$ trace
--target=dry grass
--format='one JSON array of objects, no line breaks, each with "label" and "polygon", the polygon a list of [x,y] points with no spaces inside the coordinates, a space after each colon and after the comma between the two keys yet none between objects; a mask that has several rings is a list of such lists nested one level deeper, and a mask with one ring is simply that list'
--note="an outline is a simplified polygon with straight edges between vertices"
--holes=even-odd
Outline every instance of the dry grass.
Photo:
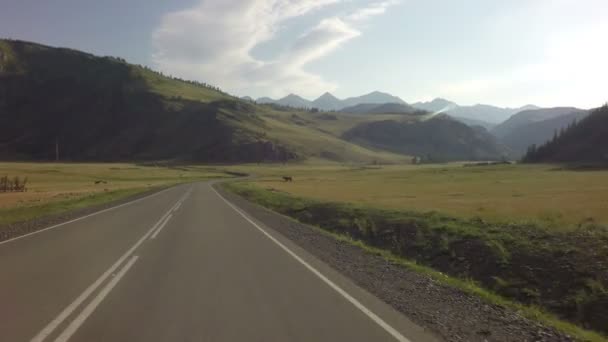
[{"label": "dry grass", "polygon": [[[402,165],[375,167],[352,167],[319,165],[315,166],[269,167],[263,168],[241,167],[242,170],[261,175],[255,182],[259,186],[287,192],[293,195],[327,201],[346,202],[381,208],[424,211],[435,211],[460,217],[479,217],[489,221],[512,222],[529,221],[562,228],[585,222],[608,223],[608,171],[576,171],[558,170],[555,166],[541,165],[514,165],[483,167],[464,167],[460,164],[422,166]],[[290,183],[282,182],[279,177],[284,174],[294,176],[296,182]]]},{"label": "dry grass", "polygon": [[[150,189],[177,183],[213,178],[228,177],[225,173],[210,167],[185,167],[175,168],[142,166],[131,164],[95,164],[81,163],[73,164],[51,163],[0,163],[0,175],[28,177],[28,192],[0,193],[0,224],[4,224],[35,217],[40,213],[48,214],[49,208],[53,208],[52,212],[70,209],[81,201],[93,204],[98,204],[94,197],[99,197],[100,201],[113,200]],[[96,181],[105,181],[101,183],[95,184]]]}]

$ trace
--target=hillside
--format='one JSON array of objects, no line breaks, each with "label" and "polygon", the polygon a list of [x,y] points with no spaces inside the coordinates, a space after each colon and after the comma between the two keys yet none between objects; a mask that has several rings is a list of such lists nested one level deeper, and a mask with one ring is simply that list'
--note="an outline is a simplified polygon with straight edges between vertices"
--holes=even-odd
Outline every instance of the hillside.
[{"label": "hillside", "polygon": [[[502,125],[494,129],[491,133],[498,137],[501,142],[513,150],[516,156],[521,156],[525,153],[527,148],[532,145],[540,145],[552,139],[555,133],[564,129],[570,125],[575,121],[579,121],[588,115],[588,111],[572,108],[555,108],[554,110],[548,109],[529,111],[525,111],[517,114]],[[517,120],[517,124],[513,124],[515,120]]]},{"label": "hillside", "polygon": [[529,107],[513,108],[504,108],[490,105],[480,104],[470,106],[461,106],[451,109],[447,112],[452,116],[478,120],[496,124],[504,121],[514,114]]},{"label": "hillside", "polygon": [[437,98],[429,102],[417,102],[412,104],[413,107],[435,113],[446,113],[464,123],[480,125],[486,128],[490,128],[506,120],[514,114],[526,110],[530,110],[539,109],[539,107],[532,105],[528,105],[516,108],[506,108],[484,104],[478,104],[470,106],[462,106],[448,100],[440,98]]},{"label": "hillside", "polygon": [[372,146],[376,148],[384,149],[394,152],[417,156],[428,161],[479,160],[497,160],[509,155],[508,150],[497,143],[493,137],[483,128],[477,129],[472,128],[445,115],[439,115],[427,120],[411,120],[407,121],[387,120],[362,123],[347,131],[342,135],[345,139],[366,146]]},{"label": "hillside", "polygon": [[487,130],[490,131],[496,126],[496,124],[480,120],[467,118],[460,117],[449,115],[451,117],[458,121],[459,121],[471,127],[482,127]]},{"label": "hillside", "polygon": [[27,42],[0,40],[0,160],[54,160],[57,142],[60,160],[86,161],[149,160],[169,159],[208,162],[249,162],[332,157],[327,159],[366,162],[373,160],[395,161],[402,157],[386,153],[382,154],[344,141],[333,135],[308,127],[295,124],[285,125],[273,117],[282,113],[231,96],[205,84],[171,78],[143,67],[129,64],[120,58],[100,57],[69,49],[55,48]]},{"label": "hillside", "polygon": [[436,98],[431,101],[425,102],[417,102],[412,104],[413,107],[433,113],[446,112],[459,106],[455,103],[442,98]]},{"label": "hillside", "polygon": [[572,125],[562,132],[555,138],[539,147],[535,146],[531,146],[523,159],[526,162],[555,162],[578,163],[608,163],[608,104],[602,107],[592,111],[589,115],[581,120],[577,123]]},{"label": "hillside", "polygon": [[228,161],[264,159],[278,160],[295,158],[295,153],[269,141],[260,139],[253,131],[236,131],[242,125],[262,127],[264,123],[254,115],[255,108],[208,86],[170,79],[146,69],[128,64],[117,58],[99,57],[69,49],[52,48],[36,44],[17,41],[2,41],[0,47],[4,56],[0,76],[0,159],[55,159],[55,142],[59,145],[60,158],[66,160],[182,159],[191,159],[205,161]]},{"label": "hillside", "polygon": [[556,107],[554,108],[550,108],[526,110],[516,113],[507,120],[502,123],[491,130],[491,133],[500,138],[504,137],[511,134],[525,126],[534,123],[552,119],[571,114],[582,114],[587,111],[572,107]]},{"label": "hillside", "polygon": [[428,113],[414,108],[406,104],[396,103],[372,104],[374,103],[364,103],[342,109],[341,112],[347,113],[360,114],[418,114],[422,115]]}]

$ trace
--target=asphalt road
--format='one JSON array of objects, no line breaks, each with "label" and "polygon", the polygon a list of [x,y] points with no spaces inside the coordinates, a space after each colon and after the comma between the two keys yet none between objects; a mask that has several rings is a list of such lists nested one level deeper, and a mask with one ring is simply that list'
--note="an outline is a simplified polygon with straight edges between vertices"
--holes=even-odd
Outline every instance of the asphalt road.
[{"label": "asphalt road", "polygon": [[181,185],[133,202],[0,244],[0,341],[113,341],[366,341],[435,341],[432,336],[383,303],[269,228],[253,220],[224,199],[207,182],[193,185]]}]

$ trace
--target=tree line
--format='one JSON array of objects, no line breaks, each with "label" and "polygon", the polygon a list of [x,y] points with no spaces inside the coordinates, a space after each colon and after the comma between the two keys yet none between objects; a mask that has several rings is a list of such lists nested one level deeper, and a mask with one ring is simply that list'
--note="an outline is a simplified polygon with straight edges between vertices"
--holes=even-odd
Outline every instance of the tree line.
[{"label": "tree line", "polygon": [[527,163],[552,162],[559,161],[589,161],[608,162],[608,152],[606,148],[608,141],[608,104],[594,110],[586,117],[578,121],[575,120],[566,127],[555,131],[552,139],[539,146],[535,144],[528,147],[526,153],[522,159],[522,162]]}]

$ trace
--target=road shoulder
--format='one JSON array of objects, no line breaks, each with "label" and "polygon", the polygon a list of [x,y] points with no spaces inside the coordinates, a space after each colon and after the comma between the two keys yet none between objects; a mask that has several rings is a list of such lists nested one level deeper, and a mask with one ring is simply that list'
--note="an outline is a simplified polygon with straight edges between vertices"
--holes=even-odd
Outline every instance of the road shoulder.
[{"label": "road shoulder", "polygon": [[486,303],[482,299],[440,283],[426,275],[415,272],[402,266],[388,261],[380,256],[371,254],[358,247],[323,233],[319,230],[259,206],[223,189],[217,183],[214,187],[228,200],[252,217],[278,233],[355,283],[406,316],[410,320],[448,341],[572,341],[569,337],[523,317],[512,310]]}]

